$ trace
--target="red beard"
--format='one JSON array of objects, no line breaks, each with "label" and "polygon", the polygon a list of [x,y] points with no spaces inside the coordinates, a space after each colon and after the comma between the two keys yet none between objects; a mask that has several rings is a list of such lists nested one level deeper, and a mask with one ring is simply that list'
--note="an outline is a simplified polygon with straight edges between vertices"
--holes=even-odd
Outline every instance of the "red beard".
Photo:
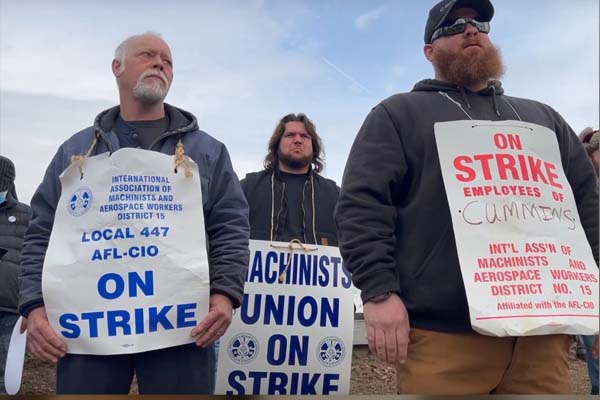
[{"label": "red beard", "polygon": [[504,68],[499,49],[490,43],[489,45],[483,45],[478,49],[461,48],[457,51],[444,49],[440,47],[435,49],[433,53],[433,63],[441,74],[444,77],[451,83],[466,87],[471,87],[493,79],[498,79],[504,75]]}]

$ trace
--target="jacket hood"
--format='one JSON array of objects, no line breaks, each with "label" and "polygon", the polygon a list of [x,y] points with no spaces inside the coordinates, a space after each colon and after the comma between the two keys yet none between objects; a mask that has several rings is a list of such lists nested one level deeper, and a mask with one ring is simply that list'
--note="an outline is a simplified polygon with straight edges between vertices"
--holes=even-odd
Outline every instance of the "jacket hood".
[{"label": "jacket hood", "polygon": [[[497,117],[502,117],[498,103],[498,99],[502,99],[505,104],[506,102],[514,114],[520,120],[519,116],[504,94],[501,82],[497,80],[489,80],[485,89],[474,92],[462,86],[434,79],[427,79],[419,82],[414,86],[412,92],[436,92],[445,97],[459,107],[471,118],[468,112],[461,106],[465,105],[468,111],[472,109],[471,101],[478,101],[484,98],[490,98],[490,103]],[[459,94],[453,99],[452,93]]]},{"label": "jacket hood", "polygon": [[[164,103],[165,113],[169,120],[169,125],[166,132],[159,139],[174,135],[183,134],[192,131],[198,130],[198,125],[196,117],[192,113]],[[94,121],[94,127],[97,136],[107,144],[111,152],[113,151],[112,145],[108,135],[111,132],[120,113],[120,106],[116,106],[109,109],[105,110],[98,114]]]},{"label": "jacket hood", "polygon": [[455,92],[459,93],[466,92],[476,93],[480,95],[504,95],[504,90],[500,81],[494,80],[489,81],[487,87],[477,92],[472,92],[467,88],[447,82],[434,79],[425,79],[417,83],[412,90],[414,92],[420,91],[451,92]]},{"label": "jacket hood", "polygon": [[13,207],[19,203],[18,200],[17,196],[13,193],[12,189],[8,191],[5,201],[2,203],[0,203],[0,208],[9,208]]}]

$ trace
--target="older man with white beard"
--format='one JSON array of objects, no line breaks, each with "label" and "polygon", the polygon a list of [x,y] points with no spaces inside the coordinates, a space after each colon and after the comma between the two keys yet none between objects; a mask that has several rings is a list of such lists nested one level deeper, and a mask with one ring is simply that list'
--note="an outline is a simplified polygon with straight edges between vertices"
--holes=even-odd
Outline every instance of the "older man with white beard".
[{"label": "older man with white beard", "polygon": [[[103,111],[96,117],[94,125],[74,135],[59,148],[31,202],[33,217],[25,238],[21,261],[19,312],[28,319],[28,345],[32,353],[43,359],[57,363],[57,394],[128,394],[134,373],[136,373],[141,394],[209,394],[213,392],[216,362],[213,344],[225,331],[230,323],[233,309],[240,306],[243,294],[243,284],[249,256],[248,243],[249,236],[248,207],[225,146],[198,128],[197,120],[191,113],[164,103],[173,78],[173,61],[169,45],[154,32],[129,37],[116,49],[112,70],[117,82],[120,99],[119,106]],[[175,171],[180,160],[188,173],[183,151],[198,165],[202,197],[192,203],[204,217],[204,227],[197,221],[190,220],[189,229],[198,229],[206,233],[207,246],[194,244],[207,248],[208,268],[210,272],[209,312],[204,319],[187,325],[195,342],[131,354],[105,355],[71,354],[64,341],[49,323],[41,287],[44,260],[55,223],[61,190],[59,176],[71,163],[74,158],[111,153],[128,146],[175,156]],[[69,281],[63,281],[64,290],[70,290]],[[176,298],[176,292],[166,294]]]}]

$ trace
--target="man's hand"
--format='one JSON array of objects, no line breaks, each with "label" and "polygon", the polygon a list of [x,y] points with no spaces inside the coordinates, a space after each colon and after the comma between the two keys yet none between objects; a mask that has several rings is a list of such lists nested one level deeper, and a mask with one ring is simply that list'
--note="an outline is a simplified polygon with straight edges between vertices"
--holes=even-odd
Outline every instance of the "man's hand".
[{"label": "man's hand", "polygon": [[44,307],[40,307],[33,310],[29,313],[26,325],[27,327],[27,341],[29,349],[35,356],[55,363],[66,354],[67,348],[66,344],[55,332],[49,324],[46,312]]},{"label": "man's hand", "polygon": [[598,359],[599,357],[599,338],[600,336],[597,335],[594,343],[592,349],[592,354],[594,358]]},{"label": "man's hand", "polygon": [[364,314],[367,332],[369,350],[383,361],[390,364],[404,363],[406,361],[409,338],[409,319],[407,311],[402,301],[397,294],[393,294],[382,302],[368,302],[364,304]]},{"label": "man's hand", "polygon": [[21,318],[20,333],[21,334],[22,334],[26,331],[27,327],[27,318],[23,317]]},{"label": "man's hand", "polygon": [[196,345],[204,347],[214,342],[225,333],[232,320],[232,302],[228,297],[220,294],[214,294],[210,296],[210,302],[209,311],[206,317],[192,330],[191,335],[196,338]]}]

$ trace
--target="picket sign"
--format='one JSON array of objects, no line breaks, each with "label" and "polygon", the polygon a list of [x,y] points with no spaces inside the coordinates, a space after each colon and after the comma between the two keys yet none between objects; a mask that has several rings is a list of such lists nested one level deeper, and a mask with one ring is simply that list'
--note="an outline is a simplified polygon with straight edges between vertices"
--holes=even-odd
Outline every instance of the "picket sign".
[{"label": "picket sign", "polygon": [[442,174],[449,204],[462,274],[466,290],[472,327],[480,333],[495,336],[523,336],[560,333],[589,335],[598,333],[599,303],[598,270],[580,220],[573,193],[562,166],[556,134],[549,129],[535,124],[517,121],[472,121],[437,122],[434,126]]},{"label": "picket sign", "polygon": [[251,257],[245,285],[244,303],[234,316],[231,325],[221,340],[217,373],[216,394],[266,394],[289,395],[322,394],[349,394],[353,336],[353,288],[349,272],[345,269],[338,249],[334,247],[250,240]]},{"label": "picket sign", "polygon": [[106,153],[87,158],[83,165],[71,164],[60,176],[62,189],[43,269],[42,284],[45,306],[51,326],[67,344],[70,353],[100,355],[143,352],[193,342],[190,331],[208,313],[209,279],[201,188],[197,164],[188,159],[192,175],[187,177],[182,168],[176,173],[174,169],[174,156],[132,148],[123,148],[110,155]]}]

